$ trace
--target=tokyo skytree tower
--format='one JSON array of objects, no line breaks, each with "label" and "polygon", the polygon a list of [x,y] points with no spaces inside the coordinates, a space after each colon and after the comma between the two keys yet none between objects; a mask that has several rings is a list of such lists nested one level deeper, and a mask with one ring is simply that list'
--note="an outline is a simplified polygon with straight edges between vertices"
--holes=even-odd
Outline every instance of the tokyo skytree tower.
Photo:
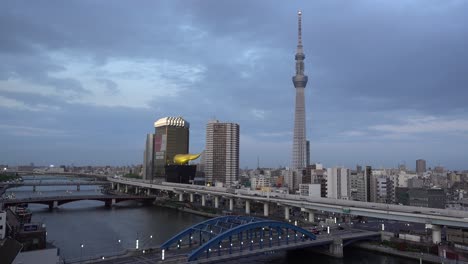
[{"label": "tokyo skytree tower", "polygon": [[305,102],[304,93],[308,78],[304,73],[304,63],[305,55],[303,51],[302,40],[302,12],[298,10],[298,43],[295,56],[296,64],[296,74],[292,78],[293,83],[296,90],[296,99],[295,106],[294,127],[293,144],[292,163],[292,169],[301,169],[306,167],[306,129],[305,106]]}]

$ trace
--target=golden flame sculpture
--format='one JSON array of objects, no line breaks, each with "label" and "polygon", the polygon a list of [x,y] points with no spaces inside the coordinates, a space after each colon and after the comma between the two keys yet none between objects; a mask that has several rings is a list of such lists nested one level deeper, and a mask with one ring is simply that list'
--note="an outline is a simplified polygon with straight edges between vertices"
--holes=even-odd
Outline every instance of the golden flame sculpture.
[{"label": "golden flame sculpture", "polygon": [[194,160],[200,157],[201,153],[199,154],[179,154],[175,155],[173,160],[175,164],[179,165],[183,165],[188,163],[188,161]]}]

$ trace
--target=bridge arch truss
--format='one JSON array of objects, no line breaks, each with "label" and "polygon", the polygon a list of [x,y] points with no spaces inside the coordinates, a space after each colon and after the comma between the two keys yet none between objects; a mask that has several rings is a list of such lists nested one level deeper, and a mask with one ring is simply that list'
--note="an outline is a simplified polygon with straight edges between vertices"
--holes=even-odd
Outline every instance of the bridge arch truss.
[{"label": "bridge arch truss", "polygon": [[315,240],[316,236],[310,232],[300,227],[284,222],[246,216],[222,216],[205,221],[188,228],[171,238],[161,245],[161,250],[167,251],[173,248],[178,249],[189,249],[187,260],[192,261],[213,256],[219,256],[227,254],[241,253],[244,251],[251,252],[255,250],[272,249],[284,245],[301,242],[308,240]]}]

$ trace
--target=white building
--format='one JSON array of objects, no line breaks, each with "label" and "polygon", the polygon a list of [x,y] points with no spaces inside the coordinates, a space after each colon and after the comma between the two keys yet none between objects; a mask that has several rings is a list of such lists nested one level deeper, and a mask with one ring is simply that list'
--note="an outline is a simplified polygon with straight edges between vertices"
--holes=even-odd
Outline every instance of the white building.
[{"label": "white building", "polygon": [[350,197],[350,192],[349,169],[337,167],[332,168],[327,168],[327,198],[342,199],[348,200]]},{"label": "white building", "polygon": [[397,183],[398,187],[408,187],[408,179],[414,178],[419,176],[415,173],[411,173],[403,171],[400,171],[397,178]]},{"label": "white building", "polygon": [[300,184],[299,187],[300,195],[303,196],[315,197],[320,198],[321,196],[321,185],[319,184]]},{"label": "white building", "polygon": [[269,176],[262,175],[258,175],[251,178],[251,188],[252,190],[261,189],[264,187],[270,187],[271,185],[271,177]]}]

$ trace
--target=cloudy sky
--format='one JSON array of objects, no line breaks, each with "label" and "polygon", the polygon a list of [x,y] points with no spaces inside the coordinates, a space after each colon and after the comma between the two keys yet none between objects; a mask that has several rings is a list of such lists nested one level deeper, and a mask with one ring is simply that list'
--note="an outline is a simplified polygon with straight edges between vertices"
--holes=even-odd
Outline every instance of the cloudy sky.
[{"label": "cloudy sky", "polygon": [[146,133],[154,132],[153,121],[166,116],[182,116],[191,123],[190,151],[195,153],[204,149],[206,123],[212,118],[241,124],[241,167],[256,167],[258,155],[262,166],[288,166],[291,160],[294,99],[295,93],[291,79],[294,73],[294,55],[297,42],[297,9],[303,10],[303,38],[309,82],[306,91],[307,136],[311,141],[311,160],[329,166],[341,165],[353,167],[357,164],[392,167],[405,162],[412,169],[417,158],[427,159],[428,166],[443,165],[451,169],[468,169],[468,0],[402,0],[398,1],[368,0],[279,1],[223,0],[182,1],[28,1],[13,0],[0,2],[0,164],[27,164],[124,165],[141,163]]}]

